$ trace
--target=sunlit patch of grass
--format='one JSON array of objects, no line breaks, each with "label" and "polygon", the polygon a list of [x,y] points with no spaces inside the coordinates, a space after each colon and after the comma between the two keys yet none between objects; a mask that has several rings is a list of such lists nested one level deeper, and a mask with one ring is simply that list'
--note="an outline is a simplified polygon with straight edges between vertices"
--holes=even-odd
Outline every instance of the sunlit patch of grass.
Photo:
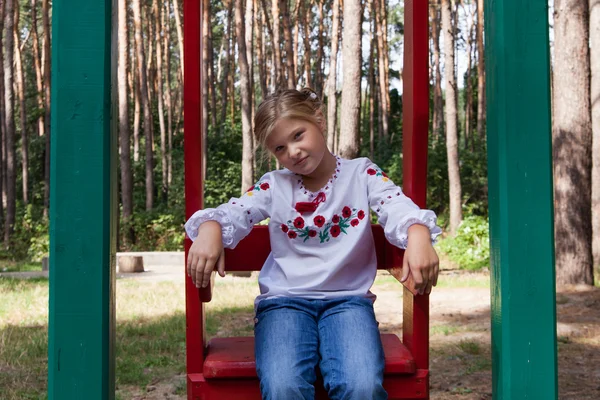
[{"label": "sunlit patch of grass", "polygon": [[458,344],[459,349],[463,351],[465,353],[472,355],[477,355],[481,354],[481,348],[479,344],[477,342],[469,340],[461,340]]},{"label": "sunlit patch of grass", "polygon": [[455,326],[443,325],[432,325],[434,326],[430,326],[430,335],[442,335],[446,336],[451,335],[458,332],[459,328]]},{"label": "sunlit patch of grass", "polygon": [[38,271],[42,271],[42,267],[41,263],[31,262],[21,262],[23,261],[18,262],[6,260],[0,260],[0,272],[15,272]]}]

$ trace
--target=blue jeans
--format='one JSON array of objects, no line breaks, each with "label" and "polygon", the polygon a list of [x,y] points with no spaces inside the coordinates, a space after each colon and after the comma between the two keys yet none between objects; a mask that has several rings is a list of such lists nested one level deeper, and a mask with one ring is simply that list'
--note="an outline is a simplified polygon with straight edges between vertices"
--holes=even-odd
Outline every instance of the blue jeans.
[{"label": "blue jeans", "polygon": [[263,400],[274,400],[315,399],[315,383],[317,376],[317,366],[322,375],[324,386],[331,400],[387,400],[387,394],[383,387],[384,354],[371,299],[361,297],[347,297],[325,300],[280,297],[259,301],[255,322],[255,343],[256,365]]}]

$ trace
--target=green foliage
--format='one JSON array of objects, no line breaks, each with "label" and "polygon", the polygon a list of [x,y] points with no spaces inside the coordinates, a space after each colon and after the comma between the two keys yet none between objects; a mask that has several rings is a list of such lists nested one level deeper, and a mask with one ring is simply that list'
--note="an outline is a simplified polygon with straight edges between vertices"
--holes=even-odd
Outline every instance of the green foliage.
[{"label": "green foliage", "polygon": [[453,261],[459,264],[460,268],[470,270],[476,270],[489,266],[490,259],[489,240],[489,223],[487,219],[483,217],[474,215],[470,215],[462,221],[455,237],[449,237],[440,241],[439,245],[439,249],[449,257]]}]

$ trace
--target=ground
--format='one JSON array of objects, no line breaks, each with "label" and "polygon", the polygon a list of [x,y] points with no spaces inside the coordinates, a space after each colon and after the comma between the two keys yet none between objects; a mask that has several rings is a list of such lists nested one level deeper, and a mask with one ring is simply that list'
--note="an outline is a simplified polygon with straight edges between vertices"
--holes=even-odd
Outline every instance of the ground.
[{"label": "ground", "polygon": [[[489,275],[482,273],[468,273],[452,270],[444,270],[440,278],[440,287],[434,289],[430,299],[431,317],[430,321],[431,399],[436,400],[459,399],[492,399],[492,386],[490,348],[490,304]],[[559,398],[566,400],[600,399],[600,288],[588,287],[564,287],[557,290],[557,305],[559,362]],[[401,334],[402,320],[401,291],[392,277],[384,274],[378,277],[374,290],[378,297],[375,308],[381,331]],[[184,374],[177,374],[164,379],[156,380],[144,388],[123,385],[119,387],[120,399],[184,399]],[[229,336],[241,322],[249,325],[252,318],[251,309],[234,314],[234,318],[220,320],[219,327],[210,336]],[[215,293],[214,308],[220,302],[227,303],[226,296],[218,295],[220,286],[224,289],[234,282],[242,282],[243,278],[228,277],[218,283]],[[255,294],[248,288],[241,296],[250,298]],[[158,273],[145,279],[166,279]],[[242,286],[249,286],[247,281]]]}]

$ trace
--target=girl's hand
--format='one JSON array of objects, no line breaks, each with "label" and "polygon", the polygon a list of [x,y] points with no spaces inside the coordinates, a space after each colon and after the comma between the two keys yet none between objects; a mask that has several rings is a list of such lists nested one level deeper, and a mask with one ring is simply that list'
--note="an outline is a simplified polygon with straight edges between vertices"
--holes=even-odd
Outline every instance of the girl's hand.
[{"label": "girl's hand", "polygon": [[203,287],[207,287],[210,281],[211,275],[216,265],[220,276],[225,277],[224,251],[221,237],[222,233],[220,224],[215,221],[207,221],[198,227],[198,235],[196,239],[193,243],[188,253],[187,264],[187,273],[192,279],[197,288]]},{"label": "girl's hand", "polygon": [[436,252],[431,244],[430,234],[429,229],[425,226],[416,224],[409,227],[408,232],[408,245],[405,251],[403,261],[403,275],[400,282],[405,282],[408,278],[409,274],[412,273],[415,287],[419,294],[430,294],[432,286],[436,286],[439,270],[439,259]]}]

